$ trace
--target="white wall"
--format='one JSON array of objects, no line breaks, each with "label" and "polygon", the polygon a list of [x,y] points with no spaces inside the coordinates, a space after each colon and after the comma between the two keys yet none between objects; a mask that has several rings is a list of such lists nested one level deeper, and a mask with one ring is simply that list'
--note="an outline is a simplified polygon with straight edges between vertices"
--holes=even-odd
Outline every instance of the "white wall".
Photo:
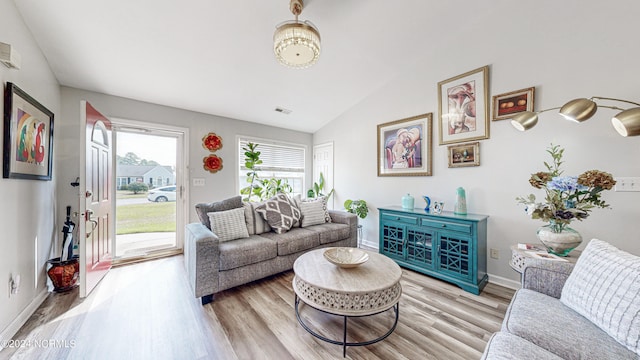
[{"label": "white wall", "polygon": [[[542,114],[537,127],[525,133],[518,132],[506,121],[491,122],[490,138],[480,143],[481,167],[448,169],[446,146],[438,146],[438,82],[488,64],[490,68],[490,96],[532,86],[536,86],[536,110],[557,107],[576,97],[605,96],[640,101],[638,56],[636,17],[640,10],[640,2],[629,0],[605,3],[575,1],[511,2],[507,1],[467,2],[465,14],[472,14],[473,21],[453,20],[449,29],[442,29],[442,41],[436,44],[420,42],[422,26],[407,29],[406,33],[415,38],[418,53],[425,53],[424,47],[431,48],[429,55],[417,57],[391,81],[314,134],[314,145],[333,140],[335,147],[335,187],[336,205],[348,198],[364,198],[373,210],[364,221],[365,239],[378,243],[378,206],[400,205],[402,195],[408,192],[416,196],[416,206],[424,206],[420,194],[444,201],[446,210],[453,210],[457,186],[466,188],[469,213],[489,214],[488,247],[500,250],[500,260],[487,259],[490,281],[514,283],[520,278],[508,265],[511,245],[521,242],[537,242],[534,231],[543,223],[529,219],[514,198],[534,192],[528,181],[531,173],[544,170],[543,161],[550,160],[545,151],[551,142],[566,147],[564,168],[567,175],[594,169],[606,170],[617,176],[640,176],[640,138],[623,138],[616,133],[609,121],[615,111],[601,108],[593,119],[581,124],[568,123],[552,112]],[[434,117],[433,156],[433,177],[377,177],[376,160],[376,125],[432,111]],[[634,224],[640,217],[640,193],[606,192],[604,198],[613,209],[595,209],[589,219],[573,225],[586,239],[601,238],[627,251],[640,255],[640,238]],[[428,10],[429,4],[423,9],[414,9],[407,13],[406,25],[420,23],[415,19]],[[460,8],[458,2],[447,2],[441,15],[453,17]],[[414,52],[410,50],[397,56],[413,56]]]},{"label": "white wall", "polygon": [[[236,170],[238,166],[236,147],[236,136],[243,135],[292,142],[307,146],[307,165],[312,163],[311,134],[194,112],[66,87],[62,87],[62,118],[57,125],[64,137],[63,146],[57,157],[61,180],[59,184],[59,204],[72,206],[74,210],[78,208],[77,191],[69,185],[79,174],[79,158],[80,100],[86,100],[107,117],[179,126],[189,128],[190,136],[190,145],[189,158],[190,166],[188,174],[189,178],[205,178],[206,187],[190,187],[189,199],[190,221],[197,221],[195,210],[195,203],[216,201],[236,195]],[[210,152],[202,147],[202,138],[210,132],[214,132],[223,138],[223,147],[215,153],[223,159],[223,170],[213,174],[203,169],[202,160]],[[311,181],[311,165],[306,174],[307,188]],[[64,215],[60,209],[60,216]]]},{"label": "white wall", "polygon": [[[56,207],[55,177],[53,181],[0,179],[0,340],[5,340],[13,334],[46,296],[46,262],[50,257],[50,249],[53,239],[57,237],[55,213]],[[54,147],[59,139],[55,126],[60,116],[60,95],[58,83],[50,70],[46,60],[23,22],[12,1],[0,0],[0,42],[11,44],[22,56],[22,70],[12,70],[0,64],[0,79],[4,91],[7,82],[14,83],[54,113]],[[19,293],[10,297],[8,283],[12,274],[20,274],[22,279]],[[0,108],[4,114],[4,102],[0,102]]]}]

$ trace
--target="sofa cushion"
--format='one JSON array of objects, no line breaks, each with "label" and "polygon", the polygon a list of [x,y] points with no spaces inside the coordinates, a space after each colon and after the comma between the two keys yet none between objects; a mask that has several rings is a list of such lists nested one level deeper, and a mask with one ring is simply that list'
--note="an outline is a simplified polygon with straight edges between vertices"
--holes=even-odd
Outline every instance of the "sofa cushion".
[{"label": "sofa cushion", "polygon": [[350,229],[349,225],[338,223],[326,223],[305,228],[306,229],[315,232],[319,234],[319,238],[320,244],[326,244],[345,239],[349,238],[350,234]]},{"label": "sofa cushion", "polygon": [[245,215],[244,208],[237,208],[235,209],[208,213],[212,232],[218,236],[220,242],[249,237],[245,220]]},{"label": "sofa cushion", "polygon": [[321,197],[316,199],[300,200],[297,204],[300,210],[302,218],[301,223],[301,227],[305,227],[313,225],[322,224],[332,221],[328,211],[327,205],[327,201],[326,197]]},{"label": "sofa cushion", "polygon": [[481,360],[503,360],[524,359],[547,360],[561,360],[562,358],[532,343],[512,334],[505,332],[499,332],[492,335],[488,342]]},{"label": "sofa cushion", "polygon": [[516,292],[506,313],[502,326],[502,330],[523,338],[565,359],[637,359],[636,355],[623,346],[590,321],[563,304],[557,299],[532,290],[521,289]]},{"label": "sofa cushion", "polygon": [[219,243],[220,257],[220,271],[229,270],[244,266],[268,260],[277,257],[277,246],[276,242],[258,235],[252,235],[248,238],[245,238]]},{"label": "sofa cushion", "polygon": [[640,355],[640,257],[634,256],[598,239],[593,239],[587,246],[577,262],[574,269],[563,287],[560,299],[562,303],[571,308],[592,322],[630,350]]},{"label": "sofa cushion", "polygon": [[211,230],[211,227],[208,215],[209,212],[223,211],[242,207],[242,200],[241,196],[236,196],[227,199],[216,202],[208,203],[200,203],[195,205],[196,211],[201,223]]},{"label": "sofa cushion", "polygon": [[314,248],[320,245],[319,237],[318,233],[301,228],[294,228],[286,233],[278,234],[272,232],[260,235],[270,239],[271,239],[277,242],[278,254],[280,256],[287,255]]},{"label": "sofa cushion", "polygon": [[271,231],[271,228],[264,218],[256,210],[256,208],[264,204],[264,202],[245,202],[244,205],[245,214],[245,218],[247,225],[248,233],[251,235],[256,234],[260,234]]},{"label": "sofa cushion", "polygon": [[256,210],[267,222],[272,229],[278,234],[285,233],[297,224],[301,217],[300,211],[286,194],[280,193],[268,200],[262,205],[257,207]]}]

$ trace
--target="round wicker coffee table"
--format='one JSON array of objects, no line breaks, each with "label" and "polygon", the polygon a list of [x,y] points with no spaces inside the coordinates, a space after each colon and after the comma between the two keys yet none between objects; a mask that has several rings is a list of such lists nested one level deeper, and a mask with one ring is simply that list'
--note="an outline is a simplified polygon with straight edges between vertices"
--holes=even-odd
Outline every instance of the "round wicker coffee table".
[{"label": "round wicker coffee table", "polygon": [[[380,254],[368,252],[369,260],[360,266],[353,268],[341,268],[324,259],[323,252],[328,249],[317,249],[300,256],[295,262],[293,268],[295,275],[293,281],[293,288],[295,292],[295,314],[302,327],[314,336],[324,341],[334,344],[343,346],[343,356],[346,356],[346,347],[370,345],[386,338],[395,330],[399,316],[399,302],[402,292],[400,283],[401,269],[394,261]],[[347,320],[351,317],[359,317],[375,315],[391,309],[395,311],[395,321],[387,333],[373,340],[362,342],[347,342]],[[342,340],[333,340],[319,334],[311,329],[301,318],[299,312],[299,305],[300,301],[320,311],[344,317],[344,331]]]}]

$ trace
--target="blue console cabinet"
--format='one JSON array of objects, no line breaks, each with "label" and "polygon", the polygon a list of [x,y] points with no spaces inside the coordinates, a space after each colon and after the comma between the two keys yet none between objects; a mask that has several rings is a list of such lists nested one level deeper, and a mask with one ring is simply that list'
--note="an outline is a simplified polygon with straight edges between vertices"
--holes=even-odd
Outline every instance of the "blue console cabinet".
[{"label": "blue console cabinet", "polygon": [[466,291],[478,295],[487,283],[486,262],[487,216],[475,214],[457,215],[452,212],[443,212],[439,214],[431,214],[422,209],[404,209],[398,206],[379,207],[379,252],[393,259],[401,266],[457,285]]}]

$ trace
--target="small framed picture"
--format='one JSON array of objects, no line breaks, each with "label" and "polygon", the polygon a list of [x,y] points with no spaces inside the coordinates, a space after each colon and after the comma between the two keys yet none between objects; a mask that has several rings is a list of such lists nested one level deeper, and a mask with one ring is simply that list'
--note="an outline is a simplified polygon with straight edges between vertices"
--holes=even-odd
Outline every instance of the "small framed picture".
[{"label": "small framed picture", "polygon": [[439,144],[442,145],[489,138],[489,72],[489,66],[485,66],[438,83],[439,119]]},{"label": "small framed picture", "polygon": [[527,111],[534,112],[534,96],[535,90],[534,86],[529,88],[523,89],[499,95],[493,96],[493,104],[492,121],[510,119],[515,115],[522,112]]},{"label": "small framed picture", "polygon": [[377,125],[377,150],[378,176],[431,176],[432,162],[432,113],[429,113]]},{"label": "small framed picture", "polygon": [[459,167],[478,166],[480,165],[479,142],[474,142],[472,143],[468,143],[448,146],[448,167],[451,168]]}]

